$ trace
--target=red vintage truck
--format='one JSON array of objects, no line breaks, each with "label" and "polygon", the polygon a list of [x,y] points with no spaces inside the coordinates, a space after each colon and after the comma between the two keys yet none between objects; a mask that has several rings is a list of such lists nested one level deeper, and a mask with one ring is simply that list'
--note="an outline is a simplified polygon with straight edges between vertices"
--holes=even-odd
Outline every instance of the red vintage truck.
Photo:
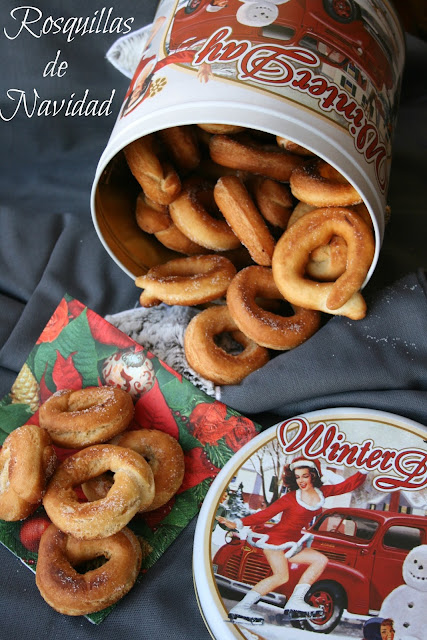
[{"label": "red vintage truck", "polygon": [[239,14],[242,10],[242,0],[188,0],[186,5],[177,12],[172,23],[170,35],[170,50],[180,49],[209,38],[218,28],[228,25],[232,28],[232,37],[241,41],[248,40],[255,44],[274,43],[286,46],[300,46],[314,52],[321,62],[336,68],[343,68],[350,63],[368,77],[379,91],[384,87],[391,90],[395,80],[390,62],[394,54],[390,49],[387,35],[371,14],[365,16],[363,8],[354,0],[289,0],[283,4],[278,2],[276,12],[271,14],[271,23],[266,24],[273,2],[257,3],[260,12],[259,21],[264,26],[256,26],[257,19],[240,21]]},{"label": "red vintage truck", "polygon": [[[290,621],[293,626],[319,633],[329,633],[340,621],[344,611],[363,616],[374,615],[380,610],[382,602],[389,593],[403,582],[401,565],[411,548],[427,543],[427,517],[392,512],[351,508],[333,508],[325,511],[307,532],[313,535],[311,546],[328,557],[328,564],[321,577],[311,588],[307,600],[312,606],[323,607],[323,617]],[[245,592],[260,580],[270,574],[271,570],[261,549],[255,548],[239,538],[233,531],[226,535],[228,542],[219,549],[213,559],[214,575],[222,597],[234,597]],[[282,608],[305,568],[292,563],[290,558],[290,580],[272,593],[268,594],[263,600]]]}]

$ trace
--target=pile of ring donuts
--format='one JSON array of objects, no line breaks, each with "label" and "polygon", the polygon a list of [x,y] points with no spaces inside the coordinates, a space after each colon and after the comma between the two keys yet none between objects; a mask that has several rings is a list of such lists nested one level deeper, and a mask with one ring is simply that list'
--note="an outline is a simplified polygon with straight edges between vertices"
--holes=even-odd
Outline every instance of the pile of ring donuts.
[{"label": "pile of ring donuts", "polygon": [[[167,503],[181,486],[184,474],[184,454],[177,440],[164,432],[153,429],[128,429],[134,414],[133,400],[127,392],[118,388],[103,386],[74,390],[60,390],[53,394],[39,409],[39,425],[25,425],[12,431],[6,439],[0,453],[0,518],[7,521],[24,520],[42,503],[51,523],[41,536],[36,569],[36,584],[44,600],[58,612],[72,616],[83,615],[99,611],[117,602],[133,587],[141,568],[142,550],[137,537],[127,525],[136,514],[154,510]],[[77,450],[72,452],[59,465],[54,445]],[[88,562],[94,560],[97,566],[88,570]],[[99,557],[105,561],[100,565]]]},{"label": "pile of ring donuts", "polygon": [[[135,279],[136,286],[143,289],[139,304],[149,307],[164,303],[171,305],[203,305],[207,307],[191,320],[185,334],[184,347],[188,364],[203,377],[217,384],[235,384],[268,361],[272,350],[288,350],[300,345],[318,330],[322,313],[346,316],[357,321],[366,315],[366,303],[360,292],[374,256],[374,235],[370,216],[358,192],[336,169],[304,148],[281,137],[230,125],[200,124],[173,127],[141,137],[123,149],[128,166],[141,188],[136,201],[135,215],[138,226],[168,248],[184,255],[153,267]],[[228,333],[240,346],[240,353],[227,353],[218,343],[218,335]],[[290,304],[292,315],[285,315],[274,306]]]}]

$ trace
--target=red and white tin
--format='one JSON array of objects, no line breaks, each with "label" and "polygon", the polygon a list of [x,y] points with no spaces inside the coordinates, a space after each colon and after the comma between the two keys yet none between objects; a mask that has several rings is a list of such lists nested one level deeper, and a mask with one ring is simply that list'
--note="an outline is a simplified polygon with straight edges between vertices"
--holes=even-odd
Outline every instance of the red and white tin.
[{"label": "red and white tin", "polygon": [[389,0],[161,0],[150,36],[125,98],[111,137],[98,165],[92,192],[92,215],[97,232],[110,255],[132,278],[170,255],[136,227],[133,214],[135,198],[126,168],[121,161],[120,151],[134,139],[171,126],[211,122],[240,125],[288,138],[312,151],[338,169],[360,193],[372,217],[376,240],[376,252],[366,280],[375,268],[384,232],[384,216],[390,171],[392,138],[396,118],[404,59],[404,35]]},{"label": "red and white tin", "polygon": [[[425,637],[424,623],[427,604],[427,462],[426,427],[396,415],[367,409],[337,408],[308,413],[282,422],[259,435],[246,445],[231,459],[214,480],[201,508],[195,533],[193,563],[194,582],[201,612],[212,635],[217,640],[246,639],[281,640],[314,639],[320,633],[339,640],[385,638],[399,640],[408,637],[420,640]],[[303,602],[316,611],[298,611],[298,605],[285,609],[298,583],[308,584]],[[245,593],[258,591],[262,598],[245,609],[234,609]],[[237,523],[239,528],[233,529],[229,522]],[[268,578],[275,574],[274,586]]]}]

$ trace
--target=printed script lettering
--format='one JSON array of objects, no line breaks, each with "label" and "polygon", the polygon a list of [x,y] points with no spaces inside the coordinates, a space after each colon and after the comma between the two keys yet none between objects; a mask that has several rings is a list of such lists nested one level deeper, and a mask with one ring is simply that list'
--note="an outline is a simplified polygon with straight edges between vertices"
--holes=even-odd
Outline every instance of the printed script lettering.
[{"label": "printed script lettering", "polygon": [[[319,109],[325,112],[333,111],[343,117],[348,123],[348,130],[352,137],[357,151],[362,154],[367,162],[374,165],[379,188],[385,194],[388,180],[387,157],[387,147],[381,140],[377,127],[368,120],[364,112],[349,94],[342,90],[338,85],[322,76],[316,74],[312,68],[321,65],[317,54],[299,47],[288,47],[275,44],[254,45],[246,40],[241,41],[230,38],[233,30],[229,27],[222,27],[212,34],[195,57],[192,64],[198,66],[204,63],[209,64],[224,62],[236,62],[239,80],[247,81],[251,80],[269,86],[286,86],[317,98]],[[309,68],[295,68],[292,62],[304,65]]]},{"label": "printed script lettering", "polygon": [[[40,39],[45,36],[54,36],[67,46],[77,37],[93,34],[111,34],[115,33],[125,35],[130,31],[134,18],[128,17],[114,16],[114,9],[104,7],[89,16],[73,16],[69,17],[46,15],[37,6],[19,6],[10,11],[10,20],[3,28],[3,36],[12,42],[20,37]],[[58,100],[43,97],[35,87],[30,91],[19,88],[9,88],[6,93],[8,107],[0,109],[0,119],[9,123],[20,112],[28,118],[35,116],[56,116],[60,114],[64,116],[108,116],[113,113],[112,106],[115,95],[115,88],[105,100],[95,99],[90,96],[90,89],[86,89],[78,96],[74,91],[66,97]],[[42,73],[42,78],[64,77],[68,70],[68,62],[62,58],[62,51],[58,48],[55,58],[45,64]]]},{"label": "printed script lettering", "polygon": [[380,473],[373,479],[373,486],[378,490],[384,492],[390,492],[402,489],[407,490],[418,490],[424,488],[427,484],[427,452],[417,448],[407,448],[399,450],[375,446],[374,440],[368,439],[360,443],[347,442],[345,434],[339,429],[338,424],[320,422],[311,426],[307,420],[301,417],[283,422],[278,428],[277,436],[284,453],[301,455],[310,460],[321,458],[328,462],[356,468],[367,472],[375,470]]}]

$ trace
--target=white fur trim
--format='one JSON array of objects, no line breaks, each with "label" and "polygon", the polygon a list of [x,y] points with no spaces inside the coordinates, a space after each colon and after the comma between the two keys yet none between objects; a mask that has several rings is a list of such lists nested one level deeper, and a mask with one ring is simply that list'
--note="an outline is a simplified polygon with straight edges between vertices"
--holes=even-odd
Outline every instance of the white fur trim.
[{"label": "white fur trim", "polygon": [[316,465],[313,461],[305,459],[302,459],[297,461],[290,464],[290,470],[292,471],[297,468],[306,467],[315,469],[318,473],[318,469]]},{"label": "white fur trim", "polygon": [[319,497],[319,501],[320,502],[315,505],[309,505],[303,501],[301,495],[302,493],[300,489],[296,489],[296,500],[299,505],[310,511],[314,511],[322,507],[323,507],[325,500],[323,493],[318,488],[314,488]]}]

